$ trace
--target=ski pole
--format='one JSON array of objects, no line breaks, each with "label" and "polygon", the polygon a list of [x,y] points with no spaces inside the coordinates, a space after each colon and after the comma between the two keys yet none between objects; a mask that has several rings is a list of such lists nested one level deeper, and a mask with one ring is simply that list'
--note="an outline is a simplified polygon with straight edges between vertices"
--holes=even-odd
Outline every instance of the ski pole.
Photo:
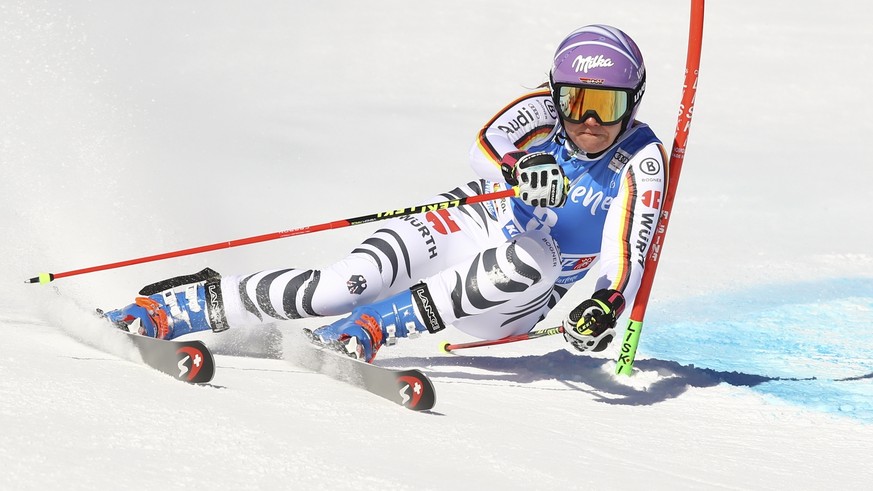
[{"label": "ski pole", "polygon": [[495,200],[507,197],[513,197],[517,195],[517,187],[504,190],[427,204],[414,206],[354,217],[267,234],[164,253],[58,273],[42,273],[35,277],[25,280],[25,283],[48,283],[56,279],[166,259],[224,249],[317,232],[325,230],[341,228],[433,211],[458,207],[464,205]]},{"label": "ski pole", "polygon": [[447,353],[460,349],[490,346],[516,342],[528,340],[563,333],[563,326],[547,328],[532,331],[522,334],[503,338],[495,340],[485,340],[472,342],[453,344],[446,342],[441,343],[440,348],[440,352]]},{"label": "ski pole", "polygon": [[697,89],[701,51],[704,11],[704,0],[691,0],[691,7],[689,37],[684,85],[676,131],[668,166],[668,180],[662,209],[645,264],[640,286],[630,316],[616,366],[616,374],[631,375],[647,305],[667,230],[684,158]]}]

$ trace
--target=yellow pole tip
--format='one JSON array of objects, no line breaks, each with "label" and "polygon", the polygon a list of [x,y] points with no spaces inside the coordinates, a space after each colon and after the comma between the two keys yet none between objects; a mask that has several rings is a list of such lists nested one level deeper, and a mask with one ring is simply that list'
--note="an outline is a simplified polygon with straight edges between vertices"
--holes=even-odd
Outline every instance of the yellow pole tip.
[{"label": "yellow pole tip", "polygon": [[55,279],[55,275],[51,273],[41,273],[37,276],[24,281],[27,283],[32,284],[37,283],[43,284],[51,282]]}]

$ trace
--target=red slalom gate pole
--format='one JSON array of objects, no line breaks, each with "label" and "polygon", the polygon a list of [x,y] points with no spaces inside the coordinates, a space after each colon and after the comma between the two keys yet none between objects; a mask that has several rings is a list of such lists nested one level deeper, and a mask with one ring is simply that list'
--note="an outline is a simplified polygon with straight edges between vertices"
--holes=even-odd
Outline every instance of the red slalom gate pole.
[{"label": "red slalom gate pole", "polygon": [[647,306],[670,218],[685,154],[697,89],[703,32],[704,8],[704,0],[692,0],[691,5],[689,36],[684,85],[676,131],[668,166],[668,180],[666,194],[649,253],[646,259],[640,287],[635,300],[616,365],[616,374],[631,375]]},{"label": "red slalom gate pole", "polygon": [[465,205],[516,196],[518,189],[514,187],[505,190],[431,203],[339,220],[272,233],[169,252],[74,270],[58,273],[42,273],[35,277],[25,280],[25,283],[48,283],[56,279],[134,265],[149,262],[224,249],[295,236],[313,233],[325,230],[336,229],[437,210],[453,208]]},{"label": "red slalom gate pole", "polygon": [[446,342],[441,343],[440,347],[440,351],[446,353],[460,349],[491,346],[516,342],[523,341],[563,333],[563,326],[557,326],[528,332],[523,334],[507,337],[495,340],[486,340],[463,343],[453,344]]}]

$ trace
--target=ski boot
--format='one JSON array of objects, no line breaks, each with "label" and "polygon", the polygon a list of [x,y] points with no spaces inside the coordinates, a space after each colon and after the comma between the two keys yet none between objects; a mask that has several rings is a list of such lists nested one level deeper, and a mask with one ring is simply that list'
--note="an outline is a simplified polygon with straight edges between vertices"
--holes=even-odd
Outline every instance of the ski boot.
[{"label": "ski boot", "polygon": [[107,312],[97,311],[117,328],[160,339],[172,339],[182,335],[205,330],[222,331],[228,328],[224,312],[220,286],[220,275],[211,269],[207,268],[197,274],[177,277],[146,286],[139,293],[146,296],[137,297],[133,303],[125,307]]},{"label": "ski boot", "polygon": [[395,345],[397,338],[416,337],[422,332],[436,332],[445,328],[430,296],[426,285],[422,283],[396,295],[372,304],[355,308],[350,315],[331,324],[307,332],[313,342],[331,348],[354,358],[371,363],[382,345]]}]

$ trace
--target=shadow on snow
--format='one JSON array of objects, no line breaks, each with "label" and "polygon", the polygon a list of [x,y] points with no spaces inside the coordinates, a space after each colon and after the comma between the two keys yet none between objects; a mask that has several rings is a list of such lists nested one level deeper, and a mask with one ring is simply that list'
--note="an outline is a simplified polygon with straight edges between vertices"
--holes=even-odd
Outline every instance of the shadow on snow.
[{"label": "shadow on snow", "polygon": [[[657,379],[644,387],[635,387],[624,382],[627,378],[613,374],[614,363],[611,359],[597,358],[575,354],[565,350],[558,350],[547,354],[516,357],[462,356],[420,358],[407,357],[381,360],[378,364],[393,367],[418,366],[433,369],[452,367],[485,370],[490,373],[472,373],[464,370],[431,372],[431,376],[437,381],[441,379],[476,382],[495,381],[519,384],[531,384],[541,381],[557,380],[567,390],[574,390],[590,394],[600,402],[624,405],[650,405],[678,397],[692,387],[712,387],[723,383],[739,387],[754,387],[764,383],[778,381],[809,381],[817,378],[794,378],[776,377],[731,371],[722,371],[680,364],[672,361],[653,359],[635,360],[636,377],[651,371],[657,374]],[[836,380],[843,381],[873,378],[873,373],[862,376]]]}]

